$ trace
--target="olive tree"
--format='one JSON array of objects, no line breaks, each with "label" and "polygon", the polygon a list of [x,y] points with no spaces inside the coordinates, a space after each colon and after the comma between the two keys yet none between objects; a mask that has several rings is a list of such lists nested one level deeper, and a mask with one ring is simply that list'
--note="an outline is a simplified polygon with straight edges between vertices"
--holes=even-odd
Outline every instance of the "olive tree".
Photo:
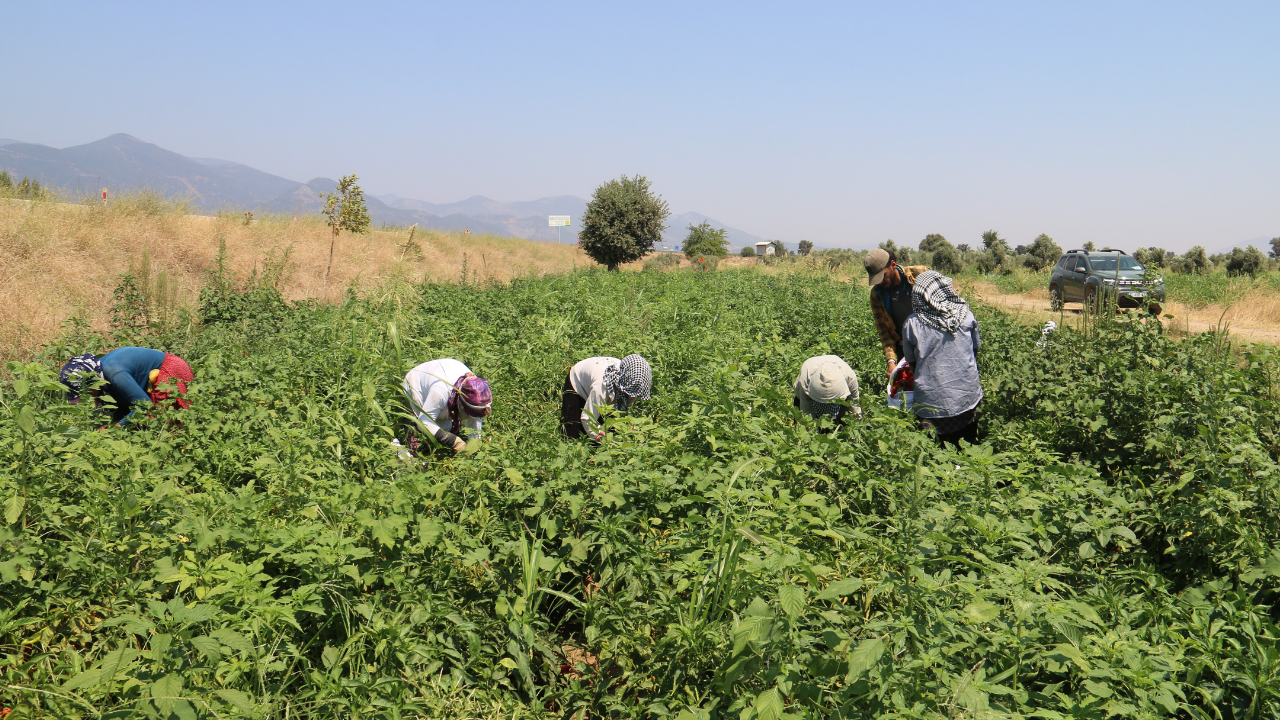
[{"label": "olive tree", "polygon": [[651,192],[649,182],[644,176],[623,177],[608,181],[597,188],[583,215],[579,243],[583,251],[596,262],[607,266],[609,271],[616,271],[619,265],[637,260],[648,254],[660,239],[669,210],[666,202]]},{"label": "olive tree", "polygon": [[1062,248],[1050,237],[1042,233],[1033,242],[1027,249],[1027,253],[1023,256],[1023,262],[1025,266],[1034,271],[1039,271],[1054,264],[1062,254]]}]

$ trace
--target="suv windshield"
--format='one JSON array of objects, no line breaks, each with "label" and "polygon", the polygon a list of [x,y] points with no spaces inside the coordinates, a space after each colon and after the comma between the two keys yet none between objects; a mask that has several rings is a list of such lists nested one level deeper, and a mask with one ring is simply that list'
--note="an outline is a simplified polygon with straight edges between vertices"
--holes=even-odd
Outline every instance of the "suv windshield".
[{"label": "suv windshield", "polygon": [[1131,257],[1123,255],[1116,256],[1089,256],[1089,263],[1092,269],[1096,271],[1116,271],[1117,259],[1119,262],[1119,270],[1124,271],[1131,270],[1140,271],[1144,270],[1143,266]]}]

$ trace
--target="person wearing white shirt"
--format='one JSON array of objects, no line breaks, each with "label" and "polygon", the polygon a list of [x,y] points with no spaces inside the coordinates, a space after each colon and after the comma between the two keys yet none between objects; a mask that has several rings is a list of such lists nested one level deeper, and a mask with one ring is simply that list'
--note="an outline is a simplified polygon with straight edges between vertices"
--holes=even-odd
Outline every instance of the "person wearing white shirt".
[{"label": "person wearing white shirt", "polygon": [[[492,400],[491,391],[487,381],[477,376],[463,363],[455,359],[445,358],[422,363],[406,374],[402,387],[412,412],[431,435],[443,446],[460,453],[467,445],[462,435],[478,439],[481,435],[483,419],[490,411]],[[409,449],[416,452],[421,443],[416,433],[410,432]]]},{"label": "person wearing white shirt", "polygon": [[860,418],[862,413],[859,404],[859,386],[856,372],[840,357],[833,355],[810,357],[802,365],[800,372],[793,385],[796,406],[814,418],[825,416],[831,417],[838,426],[848,412]]},{"label": "person wearing white shirt", "polygon": [[635,353],[620,359],[609,357],[591,357],[578,362],[570,369],[563,388],[561,421],[562,431],[571,439],[580,438],[584,432],[597,443],[604,437],[601,422],[601,407],[610,405],[621,411],[626,411],[635,399],[647,400],[651,397],[652,371],[646,359]]}]

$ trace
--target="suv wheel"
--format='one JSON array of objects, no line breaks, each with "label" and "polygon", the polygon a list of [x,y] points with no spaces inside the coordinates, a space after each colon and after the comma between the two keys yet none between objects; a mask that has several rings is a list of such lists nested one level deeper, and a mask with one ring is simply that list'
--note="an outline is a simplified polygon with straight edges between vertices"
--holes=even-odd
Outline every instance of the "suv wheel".
[{"label": "suv wheel", "polygon": [[1051,310],[1058,311],[1063,310],[1064,302],[1064,298],[1060,287],[1056,285],[1051,286],[1049,293]]}]

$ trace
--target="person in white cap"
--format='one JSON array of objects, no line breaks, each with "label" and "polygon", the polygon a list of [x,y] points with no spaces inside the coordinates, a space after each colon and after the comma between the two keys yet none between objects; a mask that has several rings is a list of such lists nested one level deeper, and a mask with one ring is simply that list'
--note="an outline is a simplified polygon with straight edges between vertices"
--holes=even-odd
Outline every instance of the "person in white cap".
[{"label": "person in white cap", "polygon": [[849,412],[860,418],[859,387],[856,372],[840,357],[833,355],[810,357],[803,364],[794,384],[795,403],[802,411],[816,418],[831,417],[838,425]]},{"label": "person in white cap", "polygon": [[913,313],[912,298],[912,288],[918,275],[931,269],[926,266],[901,266],[897,264],[895,254],[880,248],[869,251],[864,258],[864,265],[868,273],[870,292],[870,305],[882,346],[886,362],[886,377],[892,377],[893,370],[904,355],[902,333],[906,319]]}]

